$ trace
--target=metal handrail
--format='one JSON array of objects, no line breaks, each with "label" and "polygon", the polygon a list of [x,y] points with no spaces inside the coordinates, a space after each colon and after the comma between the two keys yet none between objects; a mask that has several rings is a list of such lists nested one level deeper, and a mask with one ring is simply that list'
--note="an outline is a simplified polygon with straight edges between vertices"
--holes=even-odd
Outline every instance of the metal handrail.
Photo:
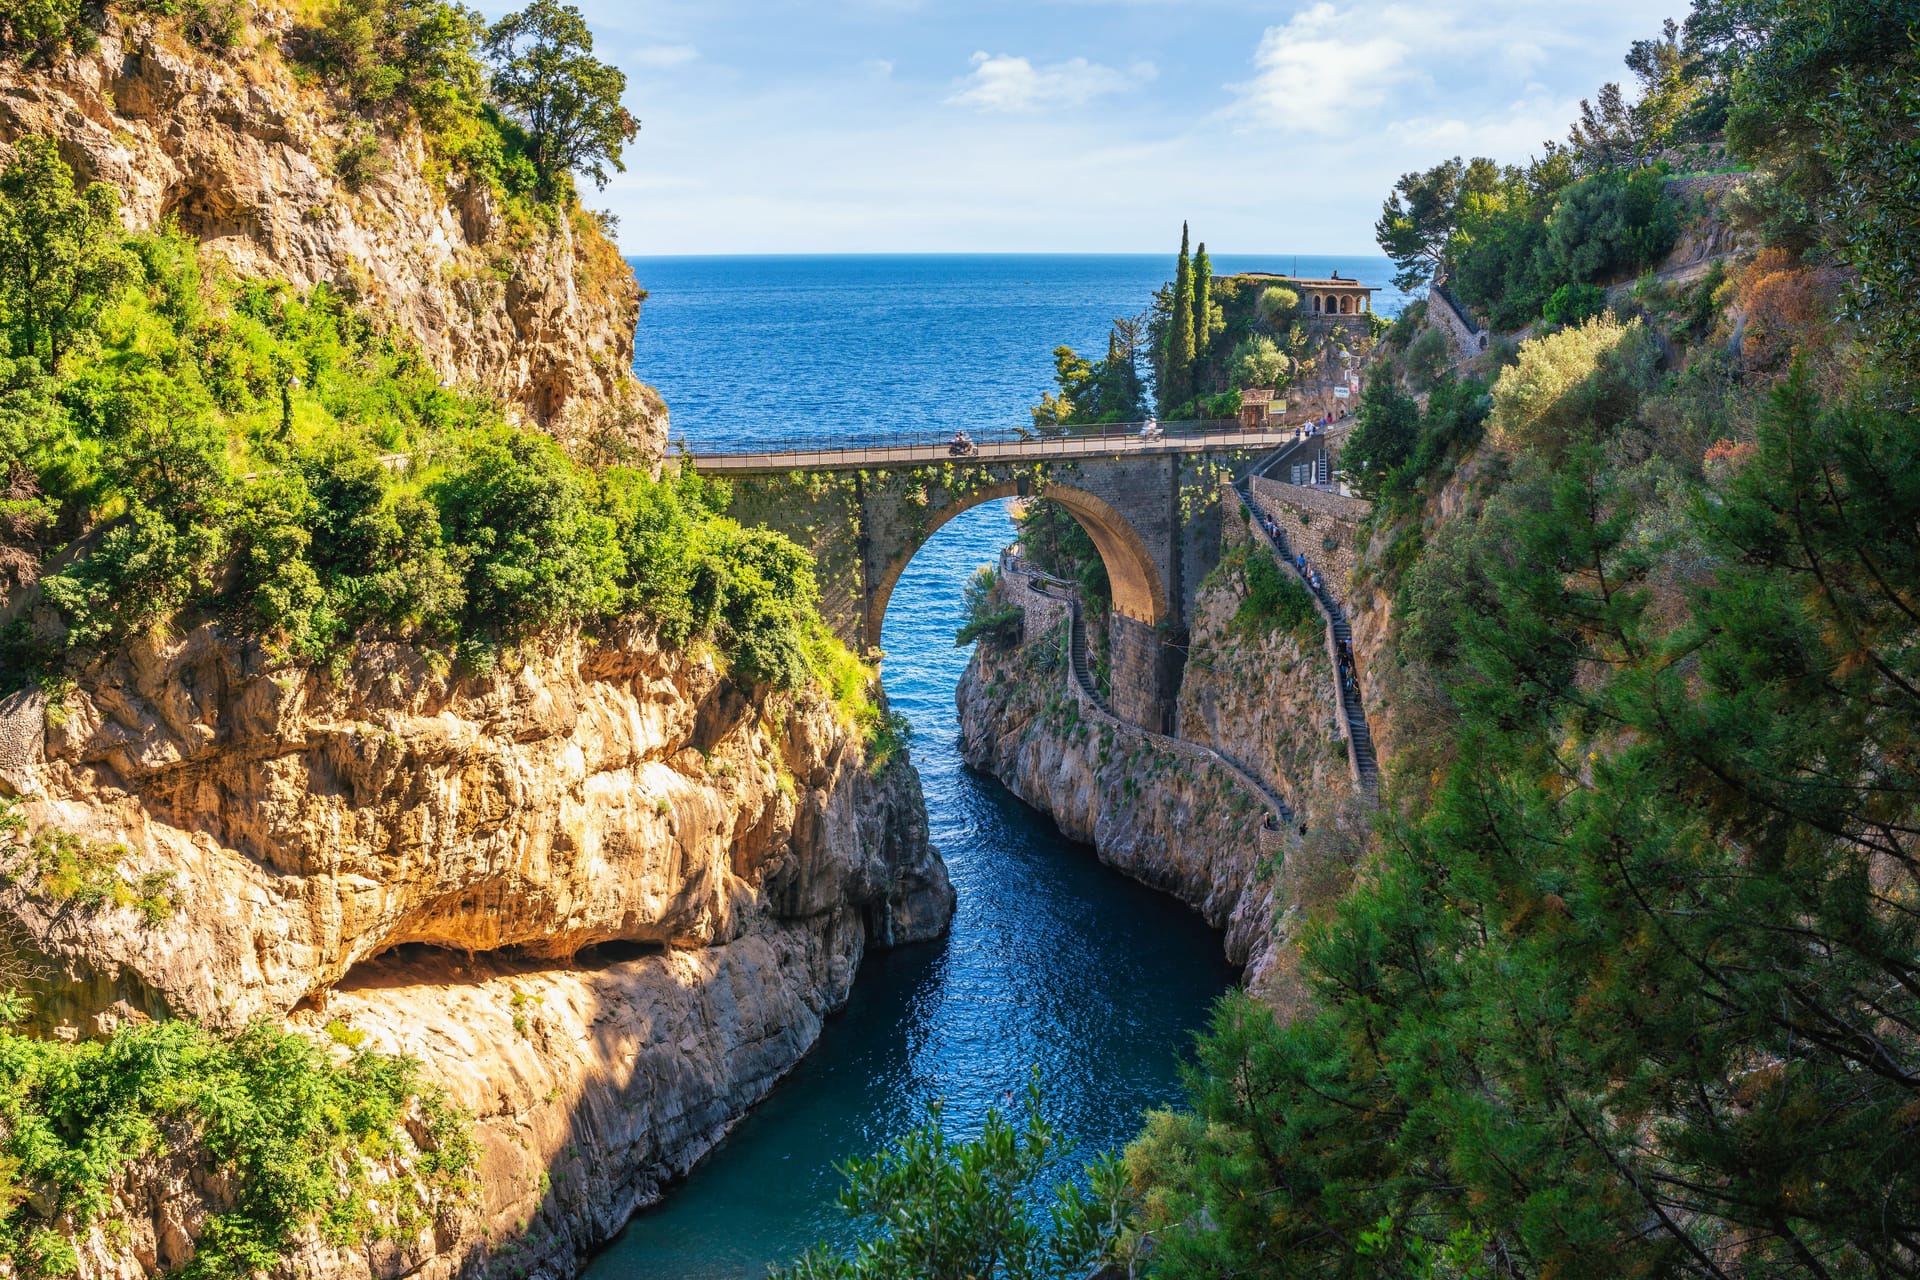
[{"label": "metal handrail", "polygon": [[710,453],[682,452],[696,470],[712,472],[815,470],[953,463],[958,464],[1036,459],[1130,455],[1164,455],[1232,450],[1265,450],[1291,442],[1298,433],[1292,428],[1284,430],[1183,431],[1151,437],[1132,436],[1052,437],[976,442],[970,451],[956,455],[945,443],[933,443]]},{"label": "metal handrail", "polygon": [[1358,672],[1354,673],[1356,689],[1351,699],[1341,676],[1342,662],[1335,634],[1337,622],[1352,626],[1338,602],[1323,597],[1301,571],[1283,545],[1268,533],[1261,519],[1262,512],[1253,496],[1250,483],[1244,480],[1231,485],[1252,525],[1252,535],[1265,542],[1278,562],[1307,592],[1316,610],[1323,618],[1325,639],[1330,661],[1333,667],[1336,704],[1339,708],[1351,771],[1357,785],[1367,791],[1378,785],[1378,757],[1363,762],[1355,728],[1365,729],[1368,738],[1369,755],[1373,755],[1371,726],[1366,716],[1363,698],[1358,689]]}]

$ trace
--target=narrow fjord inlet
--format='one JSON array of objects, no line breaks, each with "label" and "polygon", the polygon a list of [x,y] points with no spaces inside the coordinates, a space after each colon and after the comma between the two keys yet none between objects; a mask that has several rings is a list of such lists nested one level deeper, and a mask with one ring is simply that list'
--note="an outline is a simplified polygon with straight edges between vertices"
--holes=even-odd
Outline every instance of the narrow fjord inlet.
[{"label": "narrow fjord inlet", "polygon": [[[593,1280],[756,1278],[820,1239],[845,1240],[837,1163],[893,1143],[939,1099],[956,1131],[970,1132],[1038,1067],[1049,1113],[1090,1157],[1136,1133],[1142,1110],[1179,1101],[1178,1067],[1213,1000],[1235,980],[1216,933],[1180,903],[1103,866],[992,778],[965,768],[958,753],[954,692],[969,653],[953,643],[964,618],[960,587],[1016,536],[1002,503],[989,504],[949,522],[915,557],[888,604],[882,673],[890,700],[914,724],[913,761],[923,780],[933,840],[948,863],[959,899],[948,939],[868,957],[846,1010],[831,1021],[814,1050],[661,1205],[641,1213],[588,1271]],[[675,432],[696,444],[764,448],[777,443],[948,427],[984,432],[1017,424],[1050,371],[1047,350],[1059,341],[1093,342],[1115,314],[1136,308],[1165,270],[1158,259],[1023,258],[638,260],[635,269],[650,291],[635,358],[675,407]],[[746,350],[774,355],[764,385],[738,381]],[[1315,269],[1381,272],[1377,262],[1310,259]]]},{"label": "narrow fjord inlet", "polygon": [[813,1051],[660,1206],[642,1212],[587,1273],[596,1280],[756,1278],[822,1239],[846,1240],[836,1163],[897,1141],[937,1098],[957,1132],[975,1131],[986,1109],[1023,1090],[1031,1067],[1039,1067],[1049,1111],[1089,1157],[1132,1136],[1143,1108],[1173,1104],[1180,1095],[1176,1069],[1210,1004],[1236,976],[1221,954],[1220,936],[1181,905],[1103,866],[994,780],[965,769],[957,752],[952,690],[967,659],[951,638],[962,620],[957,583],[1011,536],[1011,525],[997,505],[962,516],[925,549],[893,598],[886,634],[888,694],[915,726],[914,760],[923,780],[935,844],[946,858],[960,898],[949,938],[869,957],[846,1010],[831,1021]]},{"label": "narrow fjord inlet", "polygon": [[499,0],[0,0],[0,1280],[1920,1280],[1920,0],[1268,0],[1267,4]]}]

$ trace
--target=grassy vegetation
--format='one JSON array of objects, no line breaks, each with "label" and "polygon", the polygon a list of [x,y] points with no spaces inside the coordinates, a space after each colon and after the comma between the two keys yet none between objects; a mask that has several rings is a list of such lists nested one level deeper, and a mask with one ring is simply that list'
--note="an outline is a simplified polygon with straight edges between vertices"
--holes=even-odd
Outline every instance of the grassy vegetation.
[{"label": "grassy vegetation", "polygon": [[1244,636],[1258,638],[1277,633],[1296,633],[1309,644],[1323,623],[1306,588],[1277,564],[1272,554],[1263,546],[1248,539],[1227,550],[1209,578],[1210,584],[1236,576],[1245,584],[1245,594],[1233,618],[1234,629]]},{"label": "grassy vegetation", "polygon": [[913,731],[910,721],[886,705],[880,695],[879,669],[863,661],[816,619],[809,629],[804,648],[808,668],[819,685],[829,696],[843,724],[857,730],[862,737],[869,769],[877,774],[903,755],[911,743]]},{"label": "grassy vegetation", "polygon": [[[186,1280],[239,1280],[275,1266],[301,1232],[314,1227],[329,1244],[347,1246],[409,1236],[472,1196],[473,1143],[464,1121],[436,1090],[421,1087],[412,1061],[360,1050],[337,1064],[300,1035],[262,1025],[220,1034],[188,1022],[122,1027],[106,1039],[72,1043],[34,1039],[0,1026],[0,1254],[25,1277],[71,1276],[78,1265],[73,1240],[96,1225],[110,1228],[116,1180],[135,1163],[180,1152],[201,1153],[212,1169],[231,1179],[231,1203],[215,1206],[196,1242],[195,1257],[178,1273]],[[408,1160],[408,1176],[376,1183],[374,1174],[396,1158]]]},{"label": "grassy vegetation", "polygon": [[631,468],[588,469],[543,435],[512,425],[495,404],[445,388],[415,347],[323,284],[305,292],[268,281],[235,279],[201,261],[190,241],[169,233],[121,235],[97,187],[78,193],[57,154],[30,148],[8,173],[0,226],[79,218],[87,229],[37,251],[40,269],[84,282],[84,303],[54,317],[0,297],[0,322],[12,356],[0,369],[0,465],[18,491],[0,531],[24,577],[61,546],[89,533],[88,553],[39,584],[64,624],[52,635],[19,622],[5,639],[10,679],[57,679],[64,667],[140,632],[214,617],[290,660],[342,664],[364,638],[401,638],[474,670],[488,669],[500,650],[542,631],[642,618],[670,645],[711,641],[742,680],[799,689],[821,662],[811,562],[791,541],[721,517],[728,491],[689,474],[657,480]]}]

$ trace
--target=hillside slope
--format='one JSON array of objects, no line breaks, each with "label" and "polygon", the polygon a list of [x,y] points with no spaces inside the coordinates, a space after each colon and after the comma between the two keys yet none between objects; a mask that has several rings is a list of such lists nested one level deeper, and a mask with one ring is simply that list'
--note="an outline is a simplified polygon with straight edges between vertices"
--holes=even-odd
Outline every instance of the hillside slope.
[{"label": "hillside slope", "polygon": [[490,183],[435,158],[420,128],[364,116],[339,92],[296,72],[281,48],[298,38],[291,15],[263,6],[235,48],[214,54],[196,49],[165,23],[136,19],[111,23],[91,52],[64,54],[45,67],[0,60],[0,145],[31,135],[51,137],[83,180],[104,180],[122,191],[122,216],[130,229],[151,229],[171,220],[244,276],[285,279],[299,289],[326,281],[396,323],[418,344],[445,380],[497,395],[561,438],[595,432],[657,458],[665,442],[666,406],[630,373],[641,291],[618,252],[584,210],[533,216],[513,208]]}]

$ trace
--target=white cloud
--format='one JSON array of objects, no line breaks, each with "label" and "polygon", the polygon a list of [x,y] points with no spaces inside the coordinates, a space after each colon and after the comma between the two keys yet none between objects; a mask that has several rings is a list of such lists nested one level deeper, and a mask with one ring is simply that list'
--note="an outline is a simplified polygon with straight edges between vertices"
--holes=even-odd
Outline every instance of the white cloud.
[{"label": "white cloud", "polygon": [[698,49],[691,44],[663,44],[643,47],[633,52],[627,60],[634,65],[655,70],[665,70],[682,67],[699,59]]},{"label": "white cloud", "polygon": [[1432,153],[1486,155],[1510,161],[1537,154],[1544,140],[1560,138],[1577,112],[1577,99],[1551,95],[1536,87],[1527,96],[1508,105],[1471,118],[1419,115],[1395,122],[1393,130],[1399,144]]},{"label": "white cloud", "polygon": [[[1557,62],[1575,60],[1591,43],[1592,16],[1559,13],[1532,0],[1444,0],[1415,6],[1393,0],[1318,0],[1283,24],[1267,27],[1253,55],[1254,77],[1227,87],[1235,100],[1227,114],[1241,124],[1332,137],[1361,130],[1434,129],[1434,116],[1466,133],[1501,134],[1473,120],[1450,120],[1462,104],[1472,104],[1498,120],[1533,114],[1493,104],[1539,97],[1538,72]],[[1628,9],[1643,0],[1621,0]]]},{"label": "white cloud", "polygon": [[1079,58],[1036,67],[1028,58],[1009,55],[990,55],[983,51],[971,56],[972,70],[946,102],[996,112],[1021,112],[1047,106],[1079,106],[1098,98],[1132,90],[1154,79],[1158,70],[1149,62],[1137,62],[1124,71]]},{"label": "white cloud", "polygon": [[1413,47],[1394,30],[1360,23],[1324,1],[1296,14],[1288,23],[1266,29],[1254,56],[1255,78],[1230,87],[1237,97],[1237,113],[1258,123],[1313,133],[1331,133],[1386,101],[1392,88],[1413,72],[1407,64]]}]

